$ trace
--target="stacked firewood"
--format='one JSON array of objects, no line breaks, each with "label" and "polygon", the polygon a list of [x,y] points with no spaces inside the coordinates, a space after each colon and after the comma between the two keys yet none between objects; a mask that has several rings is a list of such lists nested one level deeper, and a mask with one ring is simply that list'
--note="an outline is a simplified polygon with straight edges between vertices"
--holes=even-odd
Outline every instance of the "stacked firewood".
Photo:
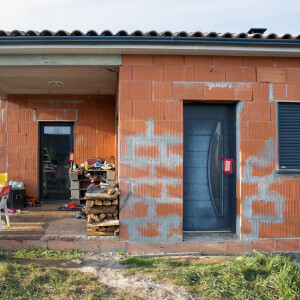
[{"label": "stacked firewood", "polygon": [[87,225],[87,235],[92,236],[115,235],[119,233],[119,194],[120,194],[118,189],[114,187],[113,191],[109,190],[108,192],[98,193],[86,193],[86,203]]}]

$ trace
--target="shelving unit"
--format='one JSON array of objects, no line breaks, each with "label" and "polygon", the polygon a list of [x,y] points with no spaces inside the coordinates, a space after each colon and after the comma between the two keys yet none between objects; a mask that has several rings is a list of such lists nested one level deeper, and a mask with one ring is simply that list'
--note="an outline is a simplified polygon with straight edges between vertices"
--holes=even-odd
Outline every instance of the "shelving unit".
[{"label": "shelving unit", "polygon": [[[85,200],[86,200],[85,195],[87,188],[91,183],[91,180],[86,178],[78,178],[78,173],[74,172],[70,172],[70,183],[71,189],[70,187],[71,192],[71,196],[70,200],[79,202]],[[90,169],[85,172],[92,173],[94,177],[98,175],[101,175],[110,180],[115,180],[115,170],[113,169],[108,170],[100,169]]]}]

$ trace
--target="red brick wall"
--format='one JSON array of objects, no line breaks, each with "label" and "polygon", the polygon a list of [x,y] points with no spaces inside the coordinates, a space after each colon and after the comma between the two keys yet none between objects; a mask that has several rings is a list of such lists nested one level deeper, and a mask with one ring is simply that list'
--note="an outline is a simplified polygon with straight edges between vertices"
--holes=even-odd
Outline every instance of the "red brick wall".
[{"label": "red brick wall", "polygon": [[[237,230],[241,235],[243,240],[253,240],[269,238],[290,238],[289,242],[299,246],[300,228],[300,201],[299,197],[300,177],[278,176],[274,171],[277,165],[276,106],[275,100],[300,100],[300,58],[196,56],[137,56],[123,55],[119,78],[119,176],[122,193],[121,228],[121,238],[151,242],[161,241],[170,242],[180,240],[182,233],[182,162],[183,150],[182,139],[183,131],[182,100],[197,101],[201,100],[220,102],[239,102],[237,109],[237,156],[238,161],[237,178]],[[163,146],[159,143],[163,140],[167,141]],[[172,138],[177,141],[171,145]]]},{"label": "red brick wall", "polygon": [[41,119],[62,121],[71,119],[73,120],[77,110],[77,121],[75,121],[75,162],[82,163],[88,158],[93,158],[100,157],[106,159],[115,154],[116,135],[115,120],[115,98],[111,96],[103,96],[67,95],[63,96],[57,95],[10,95],[7,101],[0,101],[2,114],[1,116],[0,147],[1,151],[0,166],[0,172],[8,172],[8,180],[24,181],[26,189],[26,195],[37,197],[38,167],[38,122],[34,122],[34,110],[37,109],[37,118]]}]

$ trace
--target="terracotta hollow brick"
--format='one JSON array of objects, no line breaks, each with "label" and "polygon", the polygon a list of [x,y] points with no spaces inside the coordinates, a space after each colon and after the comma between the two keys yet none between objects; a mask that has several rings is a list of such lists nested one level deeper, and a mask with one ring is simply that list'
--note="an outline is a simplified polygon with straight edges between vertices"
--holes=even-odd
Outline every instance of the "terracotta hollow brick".
[{"label": "terracotta hollow brick", "polygon": [[132,209],[125,208],[123,213],[122,214],[122,218],[132,218],[130,219],[139,218],[144,218],[148,216],[148,212],[149,206],[150,205],[139,202],[137,203],[135,203],[132,207]]},{"label": "terracotta hollow brick", "polygon": [[150,55],[122,55],[122,65],[142,65],[146,64],[147,65],[152,64],[153,60],[153,57]]},{"label": "terracotta hollow brick", "polygon": [[205,82],[225,82],[225,67],[221,66],[217,66],[197,67],[196,65],[195,70],[195,79],[196,81]]},{"label": "terracotta hollow brick", "polygon": [[257,68],[257,81],[260,82],[281,83],[286,83],[286,69],[264,68]]},{"label": "terracotta hollow brick", "polygon": [[162,184],[157,183],[157,184],[150,185],[146,184],[140,184],[134,187],[134,189],[133,193],[136,198],[141,198],[145,197],[154,198],[161,198],[161,196]]},{"label": "terracotta hollow brick", "polygon": [[167,202],[169,203],[164,203],[156,204],[156,206],[155,210],[158,217],[163,216],[163,217],[171,215],[177,215],[181,217],[182,217],[183,213],[183,204],[181,203],[171,203]]},{"label": "terracotta hollow brick", "polygon": [[148,222],[145,227],[136,225],[141,235],[142,236],[146,237],[151,238],[158,236],[159,234],[158,228],[159,224],[157,223],[152,223]]},{"label": "terracotta hollow brick", "polygon": [[162,66],[144,65],[134,65],[133,68],[133,80],[152,80],[150,81],[157,80],[155,81],[163,80],[163,68]]},{"label": "terracotta hollow brick", "polygon": [[226,67],[226,81],[229,82],[255,82],[256,80],[256,71],[254,67],[244,67],[240,66],[238,67]]},{"label": "terracotta hollow brick", "polygon": [[204,95],[204,91],[203,84],[197,83],[174,83],[173,86],[173,98],[177,99],[190,100],[203,100]]},{"label": "terracotta hollow brick", "polygon": [[212,56],[206,56],[196,55],[198,56],[192,55],[189,55],[185,56],[185,65],[200,66],[211,66],[213,61],[212,58]]},{"label": "terracotta hollow brick", "polygon": [[165,65],[164,68],[164,80],[171,81],[194,81],[195,78],[194,73],[194,68],[193,66],[177,65]]},{"label": "terracotta hollow brick", "polygon": [[138,147],[137,151],[137,155],[140,157],[157,158],[160,156],[160,150],[159,145],[151,145],[147,146],[142,146]]},{"label": "terracotta hollow brick", "polygon": [[184,56],[174,55],[156,55],[154,56],[153,57],[153,64],[156,65],[184,65],[185,61],[185,60]]}]

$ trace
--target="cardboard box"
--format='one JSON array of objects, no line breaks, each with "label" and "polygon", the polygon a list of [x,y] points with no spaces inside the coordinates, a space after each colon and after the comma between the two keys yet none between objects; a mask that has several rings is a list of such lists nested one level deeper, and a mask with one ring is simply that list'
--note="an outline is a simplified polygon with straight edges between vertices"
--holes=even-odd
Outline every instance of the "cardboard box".
[{"label": "cardboard box", "polygon": [[71,181],[73,180],[77,181],[75,180],[78,180],[78,172],[76,171],[73,172],[72,170],[70,173],[69,171],[69,177]]},{"label": "cardboard box", "polygon": [[106,175],[107,175],[106,179],[109,180],[115,180],[115,171],[108,170]]},{"label": "cardboard box", "polygon": [[78,190],[71,190],[71,199],[76,199],[80,198],[80,191]]},{"label": "cardboard box", "polygon": [[70,182],[71,184],[71,189],[79,189],[80,187],[80,181],[71,180]]}]

